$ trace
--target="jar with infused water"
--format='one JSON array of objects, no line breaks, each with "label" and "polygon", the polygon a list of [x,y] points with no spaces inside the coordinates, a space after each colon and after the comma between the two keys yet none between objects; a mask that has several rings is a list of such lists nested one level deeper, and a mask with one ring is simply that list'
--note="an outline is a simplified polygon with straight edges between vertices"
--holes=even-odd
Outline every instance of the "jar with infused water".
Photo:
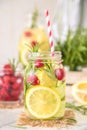
[{"label": "jar with infused water", "polygon": [[27,66],[28,60],[28,53],[31,52],[35,52],[39,51],[40,52],[45,51],[49,51],[50,49],[50,48],[47,35],[45,27],[45,23],[44,19],[36,9],[33,13],[32,15],[32,13],[28,15],[27,14],[27,18],[26,21],[25,26],[21,35],[20,36],[18,44],[18,49],[19,59],[25,68],[26,64]]},{"label": "jar with infused water", "polygon": [[54,56],[52,56],[51,52],[33,52],[28,55],[29,60],[29,64],[27,66],[25,70],[24,79],[24,97],[25,109],[29,118],[36,119],[58,119],[64,116],[65,108],[65,85],[66,87],[65,80],[65,72],[62,63],[61,52],[54,52]]}]

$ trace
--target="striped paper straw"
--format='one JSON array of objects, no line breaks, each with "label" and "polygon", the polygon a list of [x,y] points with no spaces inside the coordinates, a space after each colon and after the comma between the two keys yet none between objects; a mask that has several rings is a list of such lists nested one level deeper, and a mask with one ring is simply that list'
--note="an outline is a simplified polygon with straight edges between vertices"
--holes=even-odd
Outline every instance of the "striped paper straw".
[{"label": "striped paper straw", "polygon": [[49,17],[49,13],[47,9],[45,12],[47,25],[48,29],[49,42],[52,55],[53,57],[54,53],[54,44],[52,31],[51,26],[50,18]]}]

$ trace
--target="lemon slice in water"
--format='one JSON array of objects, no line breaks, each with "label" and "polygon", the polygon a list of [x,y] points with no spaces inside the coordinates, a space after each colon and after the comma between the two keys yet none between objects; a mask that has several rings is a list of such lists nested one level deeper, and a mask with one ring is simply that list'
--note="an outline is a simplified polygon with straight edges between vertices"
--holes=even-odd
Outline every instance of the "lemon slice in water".
[{"label": "lemon slice in water", "polygon": [[61,102],[60,97],[54,90],[46,87],[40,86],[35,86],[37,87],[32,87],[32,88],[27,90],[26,95],[26,105],[28,110],[30,114],[38,119],[45,119],[50,118],[55,115],[58,111],[60,107]]}]

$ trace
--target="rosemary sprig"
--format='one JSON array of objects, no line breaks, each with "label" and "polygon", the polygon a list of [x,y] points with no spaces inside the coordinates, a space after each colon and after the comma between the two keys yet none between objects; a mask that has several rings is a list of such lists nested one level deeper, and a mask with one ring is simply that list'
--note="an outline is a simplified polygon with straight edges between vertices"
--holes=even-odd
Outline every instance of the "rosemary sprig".
[{"label": "rosemary sprig", "polygon": [[10,126],[13,127],[23,129],[27,129],[27,127],[25,126],[13,125]]},{"label": "rosemary sprig", "polygon": [[[60,42],[58,38],[57,43],[56,47],[55,45],[55,50],[61,51],[63,56],[64,62],[62,63],[66,66],[69,66],[70,70],[80,70],[82,66],[83,67],[87,65],[87,57],[86,59],[87,55],[87,29],[85,28],[86,29],[78,28],[76,32],[70,31],[72,30],[69,30],[65,41],[62,42],[60,39]],[[78,45],[78,49],[77,47]],[[72,58],[71,56],[72,54]]]},{"label": "rosemary sprig", "polygon": [[35,9],[32,16],[32,21],[31,28],[37,27],[36,26],[36,25],[38,17],[38,11],[39,10]]},{"label": "rosemary sprig", "polygon": [[12,60],[9,60],[9,63],[14,71],[15,72],[17,67],[19,63],[19,61],[17,61],[13,58]]},{"label": "rosemary sprig", "polygon": [[56,77],[55,77],[53,68],[51,63],[47,64],[49,63],[45,63],[45,66],[48,68],[44,69],[43,70],[47,72],[48,76],[52,79],[56,80]]},{"label": "rosemary sprig", "polygon": [[32,47],[32,52],[38,52],[39,49],[41,45],[42,44],[38,43],[36,45]]},{"label": "rosemary sprig", "polygon": [[27,43],[25,44],[29,53],[34,52],[38,52],[39,48],[41,47],[42,43],[40,43],[36,42],[38,43],[34,46],[31,46],[31,45]]},{"label": "rosemary sprig", "polygon": [[66,108],[69,108],[79,112],[84,115],[87,115],[87,105],[78,105],[78,106],[71,103],[66,102]]},{"label": "rosemary sprig", "polygon": [[66,118],[67,123],[72,124],[77,123],[77,120],[76,120],[72,118]]}]

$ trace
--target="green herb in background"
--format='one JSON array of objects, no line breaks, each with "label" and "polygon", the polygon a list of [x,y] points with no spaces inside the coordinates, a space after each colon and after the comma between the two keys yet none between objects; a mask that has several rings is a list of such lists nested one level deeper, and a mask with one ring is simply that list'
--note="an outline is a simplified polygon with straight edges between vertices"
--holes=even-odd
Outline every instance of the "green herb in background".
[{"label": "green herb in background", "polygon": [[14,71],[15,72],[18,66],[19,62],[20,61],[16,61],[14,57],[11,61],[9,58],[9,63]]},{"label": "green herb in background", "polygon": [[63,56],[64,62],[63,62],[65,66],[69,66],[70,70],[74,70],[75,71],[77,70],[79,66],[82,67],[87,66],[87,29],[78,29],[75,34],[73,32],[69,30],[68,33],[66,40],[67,41],[61,42],[62,41],[57,41],[57,45],[55,49],[56,50],[61,51]]},{"label": "green herb in background", "polygon": [[68,118],[66,119],[67,123],[72,124],[78,123],[76,122],[78,121],[72,118]]},{"label": "green herb in background", "polygon": [[27,127],[25,126],[13,125],[9,125],[12,127],[23,129],[27,129]]},{"label": "green herb in background", "polygon": [[69,108],[79,112],[84,115],[87,115],[87,105],[78,105],[78,106],[68,102],[66,102],[66,108]]},{"label": "green herb in background", "polygon": [[32,15],[32,21],[31,28],[37,27],[36,26],[37,21],[38,19],[38,11],[39,10],[35,9]]}]

